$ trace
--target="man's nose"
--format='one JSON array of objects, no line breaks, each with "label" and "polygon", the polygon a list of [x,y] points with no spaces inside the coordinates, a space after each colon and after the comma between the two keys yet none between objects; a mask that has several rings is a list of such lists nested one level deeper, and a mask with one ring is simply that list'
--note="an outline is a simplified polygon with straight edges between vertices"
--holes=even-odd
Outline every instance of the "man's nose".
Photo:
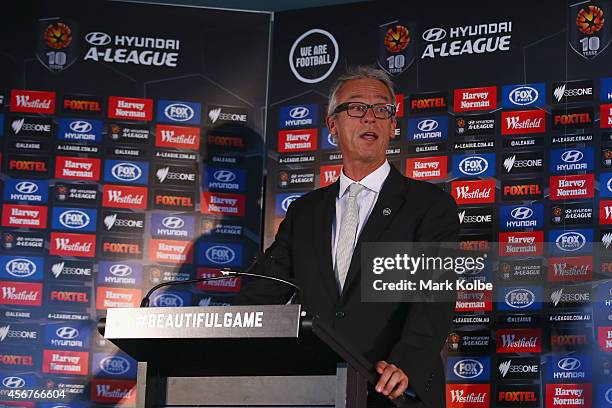
[{"label": "man's nose", "polygon": [[375,117],[374,112],[374,107],[369,107],[365,113],[364,117],[361,119],[367,123],[376,121],[377,118]]}]

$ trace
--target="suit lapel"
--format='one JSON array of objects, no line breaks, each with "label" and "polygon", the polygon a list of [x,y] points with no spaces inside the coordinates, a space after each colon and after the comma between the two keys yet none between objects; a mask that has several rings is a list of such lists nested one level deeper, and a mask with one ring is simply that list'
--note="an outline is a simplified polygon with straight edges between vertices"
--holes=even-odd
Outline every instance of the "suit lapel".
[{"label": "suit lapel", "polygon": [[389,226],[405,201],[405,189],[404,176],[391,165],[391,170],[383,185],[375,205],[358,239],[351,261],[341,298],[347,293],[358,275],[361,265],[361,244],[364,242],[376,242],[380,236]]},{"label": "suit lapel", "polygon": [[[336,198],[339,190],[339,181],[336,181],[333,185],[328,188],[324,197],[318,204],[315,209],[313,222],[314,232],[314,238],[316,241],[316,254],[318,258],[319,266],[318,270],[321,275],[321,282],[331,298],[337,301],[338,297],[338,292],[333,267],[331,250],[332,226],[334,221],[335,213]],[[318,217],[319,221],[315,221]]]}]

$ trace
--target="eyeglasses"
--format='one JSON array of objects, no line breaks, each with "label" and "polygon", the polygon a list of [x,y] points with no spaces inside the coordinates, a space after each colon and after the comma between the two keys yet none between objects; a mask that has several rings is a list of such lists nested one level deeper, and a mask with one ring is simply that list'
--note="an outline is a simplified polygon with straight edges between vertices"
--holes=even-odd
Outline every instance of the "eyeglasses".
[{"label": "eyeglasses", "polygon": [[351,117],[363,118],[369,109],[371,108],[375,117],[378,119],[388,119],[392,117],[396,114],[396,105],[381,103],[372,105],[359,102],[346,102],[339,105],[334,109],[333,114],[336,114],[343,111],[346,111],[347,115]]}]

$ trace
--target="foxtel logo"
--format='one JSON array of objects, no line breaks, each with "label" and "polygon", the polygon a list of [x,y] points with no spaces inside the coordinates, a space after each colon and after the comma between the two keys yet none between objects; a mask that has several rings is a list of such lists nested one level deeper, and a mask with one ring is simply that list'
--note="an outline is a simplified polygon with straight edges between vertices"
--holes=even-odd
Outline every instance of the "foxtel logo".
[{"label": "foxtel logo", "polygon": [[451,183],[451,192],[457,204],[495,203],[495,180],[477,180],[475,181],[456,181]]},{"label": "foxtel logo", "polygon": [[103,201],[102,205],[105,207],[118,208],[147,209],[147,201],[148,191],[147,187],[122,186],[110,185],[104,185],[103,190]]},{"label": "foxtel logo", "polygon": [[51,243],[49,251],[51,255],[63,256],[86,257],[95,257],[95,252],[96,236],[89,234],[76,234],[52,232],[50,239]]}]

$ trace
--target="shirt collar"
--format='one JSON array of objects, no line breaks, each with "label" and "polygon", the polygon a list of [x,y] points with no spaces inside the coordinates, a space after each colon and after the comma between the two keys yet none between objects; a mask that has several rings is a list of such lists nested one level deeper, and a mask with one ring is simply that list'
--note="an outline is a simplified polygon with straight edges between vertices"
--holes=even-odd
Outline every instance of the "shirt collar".
[{"label": "shirt collar", "polygon": [[[390,165],[386,159],[385,161],[381,166],[358,182],[369,190],[370,190],[378,194],[382,188],[382,186],[390,171]],[[342,197],[350,185],[355,181],[351,179],[345,175],[343,169],[342,170],[340,176],[339,197]]]}]

